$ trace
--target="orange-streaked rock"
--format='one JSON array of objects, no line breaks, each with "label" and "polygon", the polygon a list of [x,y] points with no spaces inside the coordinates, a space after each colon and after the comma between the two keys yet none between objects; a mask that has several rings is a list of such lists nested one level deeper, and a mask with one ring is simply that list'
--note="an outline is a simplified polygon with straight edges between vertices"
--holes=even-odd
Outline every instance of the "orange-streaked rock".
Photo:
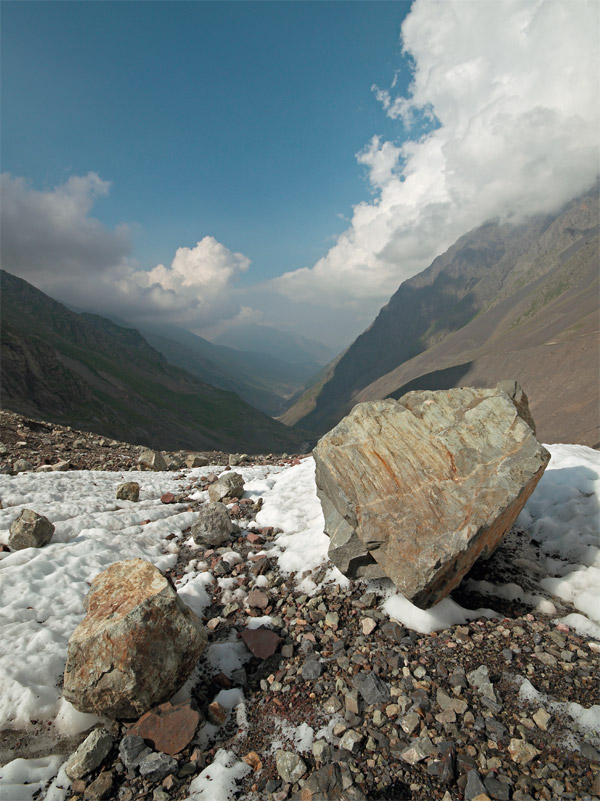
[{"label": "orange-streaked rock", "polygon": [[179,598],[173,586],[156,567],[140,558],[116,563],[95,577],[86,600],[87,615],[77,627],[69,640],[64,682],[64,697],[79,710],[117,718],[134,718],[170,697],[188,678],[207,642],[207,636],[200,620]]}]

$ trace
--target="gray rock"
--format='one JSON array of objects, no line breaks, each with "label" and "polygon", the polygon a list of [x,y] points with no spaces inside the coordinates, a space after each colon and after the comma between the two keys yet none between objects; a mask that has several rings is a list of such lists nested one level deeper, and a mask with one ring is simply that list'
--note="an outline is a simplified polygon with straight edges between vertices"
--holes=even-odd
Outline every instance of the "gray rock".
[{"label": "gray rock", "polygon": [[211,502],[200,507],[197,520],[193,525],[191,530],[191,534],[195,542],[206,547],[217,547],[231,540],[231,535],[233,531],[233,525],[225,505],[219,502]]},{"label": "gray rock", "polygon": [[305,762],[295,753],[282,750],[276,751],[276,766],[279,776],[287,783],[292,784],[296,782],[304,776],[307,770]]},{"label": "gray rock", "polygon": [[31,547],[38,548],[42,547],[50,542],[55,529],[54,525],[44,516],[39,514],[32,510],[28,509],[23,509],[19,515],[11,524],[9,530],[9,539],[8,544],[14,550],[19,550]]},{"label": "gray rock", "polygon": [[33,470],[34,466],[31,462],[25,459],[17,459],[13,464],[13,469],[15,473],[24,472]]},{"label": "gray rock", "polygon": [[308,799],[312,801],[366,801],[366,797],[358,787],[344,781],[345,764],[334,763],[325,765],[317,770],[313,771],[306,780],[300,792],[292,796],[292,801],[304,801]]},{"label": "gray rock", "polygon": [[467,780],[464,795],[465,801],[472,801],[477,796],[483,794],[487,794],[487,790],[481,779],[481,778],[477,770],[470,770],[467,775]]},{"label": "gray rock", "polygon": [[390,690],[389,685],[373,672],[361,672],[354,677],[352,682],[354,687],[358,690],[365,702],[370,705],[384,703],[390,701]]},{"label": "gray rock", "polygon": [[79,710],[117,718],[137,717],[168,698],[182,686],[189,676],[207,643],[207,636],[200,620],[181,600],[172,585],[158,569],[140,558],[116,563],[95,577],[86,600],[87,614],[69,639],[64,679],[64,697]]},{"label": "gray rock", "polygon": [[167,471],[167,464],[161,453],[150,450],[143,450],[137,460],[138,465],[146,469],[156,471]]},{"label": "gray rock", "polygon": [[496,801],[510,801],[511,793],[510,785],[508,783],[502,782],[493,776],[489,776],[484,779],[485,793]]},{"label": "gray rock", "polygon": [[116,498],[120,500],[124,500],[136,502],[139,500],[140,486],[137,482],[126,482],[118,485],[116,492]]},{"label": "gray rock", "polygon": [[149,781],[157,782],[161,781],[169,774],[177,770],[177,760],[166,754],[158,752],[152,752],[139,763],[139,771],[141,776]]},{"label": "gray rock", "polygon": [[322,675],[322,664],[317,658],[309,658],[304,663],[302,667],[302,678],[306,681],[317,679]]},{"label": "gray rock", "polygon": [[340,747],[352,753],[358,753],[359,750],[364,738],[359,732],[349,728],[343,735],[339,743]]},{"label": "gray rock", "polygon": [[70,462],[63,460],[52,465],[52,470],[55,472],[63,472],[67,471],[70,467]]},{"label": "gray rock", "polygon": [[481,695],[493,701],[497,701],[496,695],[492,684],[490,680],[487,666],[483,665],[475,670],[468,673],[466,677],[470,685],[478,690]]},{"label": "gray rock", "polygon": [[100,766],[111,750],[114,740],[113,736],[105,729],[95,729],[81,744],[68,760],[65,767],[65,771],[71,779],[79,779],[86,775]]},{"label": "gray rock", "polygon": [[147,747],[143,738],[137,735],[125,735],[122,739],[119,745],[119,756],[126,768],[131,769],[136,768],[143,759],[151,753],[151,749]]},{"label": "gray rock", "polygon": [[241,475],[234,472],[225,472],[212,484],[208,488],[209,497],[212,502],[215,502],[227,500],[228,501],[234,498],[241,498],[244,491],[244,483]]},{"label": "gray rock", "polygon": [[551,456],[537,441],[530,426],[520,417],[511,397],[498,389],[459,388],[436,392],[426,391],[410,392],[397,401],[390,399],[360,404],[315,446],[317,491],[323,507],[326,533],[330,536],[329,558],[351,579],[377,569],[390,577],[405,597],[423,608],[435,604],[456,587],[477,558],[490,556],[510,528],[541,477]]}]

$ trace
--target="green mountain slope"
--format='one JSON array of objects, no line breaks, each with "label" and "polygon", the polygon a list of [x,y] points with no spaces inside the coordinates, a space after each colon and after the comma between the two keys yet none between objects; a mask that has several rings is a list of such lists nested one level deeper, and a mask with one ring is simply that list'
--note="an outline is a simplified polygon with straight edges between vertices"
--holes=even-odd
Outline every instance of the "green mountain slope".
[{"label": "green mountain slope", "polygon": [[569,204],[556,215],[534,218],[519,226],[490,223],[462,237],[425,271],[403,283],[369,328],[347,349],[307,408],[292,407],[280,419],[289,424],[300,424],[322,434],[331,427],[358,402],[402,394],[412,388],[438,389],[471,384],[489,386],[504,378],[519,378],[528,395],[541,439],[549,442],[566,441],[598,444],[598,187]]},{"label": "green mountain slope", "polygon": [[2,403],[4,408],[129,441],[165,449],[217,449],[254,452],[293,450],[298,447],[299,435],[250,406],[233,393],[217,389],[169,363],[134,329],[121,327],[97,315],[74,313],[22,280],[2,271]]}]

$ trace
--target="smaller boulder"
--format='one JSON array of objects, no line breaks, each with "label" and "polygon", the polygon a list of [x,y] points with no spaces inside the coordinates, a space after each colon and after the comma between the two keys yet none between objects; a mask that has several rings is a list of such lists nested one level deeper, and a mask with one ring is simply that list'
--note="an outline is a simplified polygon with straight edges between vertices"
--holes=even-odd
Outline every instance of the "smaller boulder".
[{"label": "smaller boulder", "polygon": [[52,465],[52,472],[63,472],[68,471],[70,467],[70,462],[68,461],[62,460]]},{"label": "smaller boulder", "polygon": [[50,542],[55,529],[54,525],[44,516],[39,514],[32,510],[28,509],[23,509],[19,516],[12,523],[9,530],[9,546],[14,550],[19,550],[31,547],[39,548],[42,547]]},{"label": "smaller boulder", "polygon": [[161,453],[150,450],[144,450],[138,458],[137,462],[142,468],[155,471],[166,471],[168,468],[165,460]]},{"label": "smaller boulder", "polygon": [[153,565],[139,558],[115,563],[95,577],[86,600],[87,615],[74,631],[69,640],[64,678],[64,697],[80,711],[118,718],[136,718],[157,704],[165,701],[185,683],[207,643],[207,635],[198,616],[182,602],[170,581]]},{"label": "smaller boulder", "polygon": [[105,729],[94,729],[71,756],[67,762],[64,770],[71,779],[79,779],[86,775],[100,766],[111,750],[114,740],[113,736]]},{"label": "smaller boulder", "polygon": [[226,472],[221,475],[218,480],[208,487],[209,498],[213,502],[228,500],[235,498],[241,498],[244,491],[244,481],[240,474],[233,472]]},{"label": "smaller boulder", "polygon": [[118,485],[116,492],[116,498],[120,500],[125,500],[135,502],[139,501],[140,487],[137,482],[126,482]]},{"label": "smaller boulder", "polygon": [[34,465],[30,461],[26,459],[18,459],[14,462],[13,467],[14,473],[18,473],[23,472],[30,471],[34,469]]},{"label": "smaller boulder", "polygon": [[226,508],[221,502],[213,502],[204,505],[200,508],[198,517],[191,530],[192,537],[197,544],[207,547],[217,547],[229,541],[233,530],[233,525]]},{"label": "smaller boulder", "polygon": [[185,463],[188,468],[194,468],[203,467],[209,464],[209,460],[205,457],[201,455],[196,453],[192,453],[187,456]]}]

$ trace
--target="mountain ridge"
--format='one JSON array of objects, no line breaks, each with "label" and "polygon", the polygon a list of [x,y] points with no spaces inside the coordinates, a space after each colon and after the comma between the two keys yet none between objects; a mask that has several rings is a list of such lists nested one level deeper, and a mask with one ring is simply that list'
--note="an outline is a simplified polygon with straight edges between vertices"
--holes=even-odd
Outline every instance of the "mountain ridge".
[{"label": "mountain ridge", "polygon": [[[462,237],[423,272],[404,282],[372,323],[343,354],[312,402],[293,406],[279,418],[291,425],[300,424],[322,435],[358,402],[397,395],[404,387],[440,389],[469,382],[490,387],[503,378],[519,378],[530,398],[535,418],[544,441],[574,441],[594,446],[599,442],[597,410],[598,384],[597,336],[598,193],[596,187],[570,203],[557,214],[534,217],[519,225],[488,223]],[[558,374],[544,350],[544,342],[558,336],[562,347]],[[571,406],[581,418],[577,425],[568,419]],[[585,347],[578,339],[577,329],[585,335]],[[545,375],[540,375],[539,364],[544,363]],[[582,400],[574,405],[575,392]]]},{"label": "mountain ridge", "polygon": [[302,437],[244,402],[234,393],[215,388],[180,368],[172,365],[148,343],[136,329],[124,328],[98,315],[86,313],[77,314],[21,279],[2,271],[2,402],[4,408],[34,417],[39,417],[121,439],[170,450],[179,448],[245,451],[294,450]]}]

